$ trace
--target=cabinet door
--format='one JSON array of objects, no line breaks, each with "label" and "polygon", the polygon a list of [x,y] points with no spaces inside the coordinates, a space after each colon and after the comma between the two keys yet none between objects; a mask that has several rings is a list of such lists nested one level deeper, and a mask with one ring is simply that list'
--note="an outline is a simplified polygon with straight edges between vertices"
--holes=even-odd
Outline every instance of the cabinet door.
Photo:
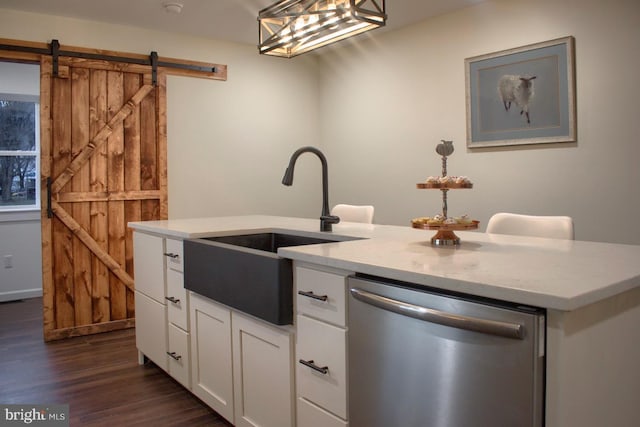
[{"label": "cabinet door", "polygon": [[138,232],[134,232],[133,238],[134,248],[134,278],[136,291],[142,292],[149,297],[163,304],[165,303],[165,283],[164,276],[165,270],[164,239],[160,237]]},{"label": "cabinet door", "polygon": [[234,312],[232,316],[235,412],[235,425],[239,427],[293,427],[293,378],[291,362],[292,354],[292,346],[290,332],[266,325],[262,322]]},{"label": "cabinet door", "polygon": [[136,290],[135,295],[136,325],[136,346],[138,350],[160,367],[166,371],[168,370],[167,351],[167,325],[166,306],[150,298]]},{"label": "cabinet door", "polygon": [[233,385],[231,347],[231,314],[230,310],[206,298],[193,293],[189,293],[190,309],[191,361],[192,376],[191,380],[192,392],[222,416],[232,423],[234,422],[233,403]]}]

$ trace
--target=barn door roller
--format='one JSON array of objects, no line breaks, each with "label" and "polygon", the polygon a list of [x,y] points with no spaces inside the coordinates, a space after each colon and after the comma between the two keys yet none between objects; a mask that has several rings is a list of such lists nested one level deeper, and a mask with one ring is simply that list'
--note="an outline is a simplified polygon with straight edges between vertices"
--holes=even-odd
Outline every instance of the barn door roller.
[{"label": "barn door roller", "polygon": [[152,51],[150,55],[150,61],[152,69],[152,82],[153,86],[157,86],[157,76],[158,60],[158,56],[157,52],[153,51]]},{"label": "barn door roller", "polygon": [[59,77],[59,61],[60,45],[58,39],[53,39],[50,44],[50,48],[51,52],[50,53],[52,57],[52,77]]}]

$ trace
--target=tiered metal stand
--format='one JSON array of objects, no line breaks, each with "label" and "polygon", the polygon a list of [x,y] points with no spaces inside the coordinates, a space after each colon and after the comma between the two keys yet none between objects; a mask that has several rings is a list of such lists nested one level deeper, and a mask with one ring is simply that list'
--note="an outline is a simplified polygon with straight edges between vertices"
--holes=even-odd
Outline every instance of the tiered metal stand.
[{"label": "tiered metal stand", "polygon": [[[436,230],[437,232],[431,239],[431,244],[438,246],[459,245],[461,240],[454,232],[460,230],[474,230],[478,228],[479,221],[473,220],[467,224],[431,224],[415,219],[412,222],[412,227],[427,230]],[[469,189],[473,188],[473,183],[457,183],[453,182],[443,183],[430,183],[425,182],[416,184],[418,189],[437,189],[441,191],[442,195],[442,215],[446,220],[448,216],[447,194],[449,190],[456,189]],[[436,152],[442,156],[442,177],[447,176],[447,158],[453,151],[453,146],[451,141],[443,141],[436,148]]]}]

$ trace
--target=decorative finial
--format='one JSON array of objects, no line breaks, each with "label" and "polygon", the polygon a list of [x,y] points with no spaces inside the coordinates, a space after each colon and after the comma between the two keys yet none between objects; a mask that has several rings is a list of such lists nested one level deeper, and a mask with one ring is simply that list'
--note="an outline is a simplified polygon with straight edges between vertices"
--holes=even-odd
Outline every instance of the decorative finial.
[{"label": "decorative finial", "polygon": [[436,152],[440,155],[444,157],[448,156],[452,154],[454,150],[453,143],[453,141],[451,141],[441,140],[442,143],[437,145],[436,148]]},{"label": "decorative finial", "polygon": [[453,145],[453,141],[441,140],[441,143],[436,146],[436,152],[442,156],[442,176],[447,176],[447,157],[453,153],[454,149]]}]

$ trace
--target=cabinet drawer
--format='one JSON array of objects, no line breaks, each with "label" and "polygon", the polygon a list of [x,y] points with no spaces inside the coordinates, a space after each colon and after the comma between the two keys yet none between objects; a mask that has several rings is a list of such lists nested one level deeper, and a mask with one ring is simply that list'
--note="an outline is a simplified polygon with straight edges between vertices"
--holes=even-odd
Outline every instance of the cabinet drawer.
[{"label": "cabinet drawer", "polygon": [[190,379],[190,369],[189,338],[189,334],[184,331],[173,324],[169,324],[168,331],[168,354],[169,372],[172,377],[189,389],[191,388]]},{"label": "cabinet drawer", "polygon": [[188,316],[189,307],[188,306],[187,293],[184,287],[183,273],[168,268],[167,273],[167,295],[166,300],[168,315],[168,321],[188,332],[189,331]]},{"label": "cabinet drawer", "polygon": [[[296,349],[297,389],[298,395],[305,398],[332,413],[342,418],[347,419],[346,396],[346,330],[303,316],[297,317],[297,345]],[[320,372],[301,363],[302,360],[321,368],[327,367],[326,373]]]},{"label": "cabinet drawer", "polygon": [[345,276],[320,271],[303,267],[297,267],[295,271],[296,297],[297,312],[341,326],[346,326],[345,306],[346,284]]},{"label": "cabinet drawer", "polygon": [[183,272],[183,244],[182,240],[178,240],[166,238],[166,246],[165,255],[167,259],[167,267],[174,270]]},{"label": "cabinet drawer", "polygon": [[348,423],[330,413],[302,398],[297,398],[297,427],[347,427]]}]

